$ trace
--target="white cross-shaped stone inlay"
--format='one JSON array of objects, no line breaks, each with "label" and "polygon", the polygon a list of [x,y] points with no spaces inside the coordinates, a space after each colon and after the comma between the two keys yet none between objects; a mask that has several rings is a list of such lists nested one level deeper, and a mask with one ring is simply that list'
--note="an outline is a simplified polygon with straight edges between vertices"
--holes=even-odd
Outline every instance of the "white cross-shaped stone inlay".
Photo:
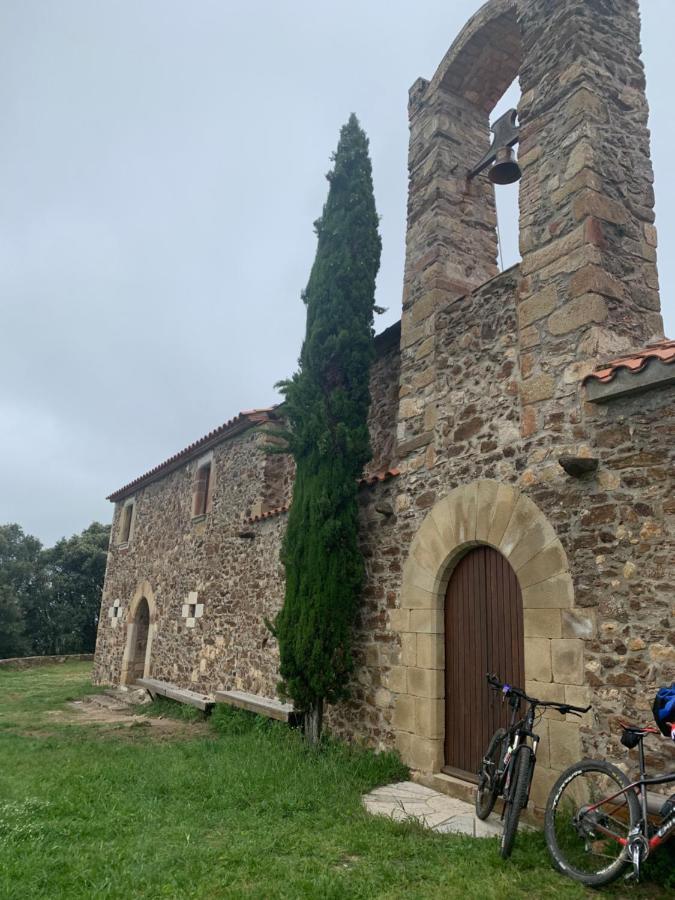
[{"label": "white cross-shaped stone inlay", "polygon": [[114,601],[113,605],[109,608],[108,612],[108,616],[111,620],[111,627],[115,628],[118,626],[120,618],[122,614],[121,602],[119,599]]},{"label": "white cross-shaped stone inlay", "polygon": [[194,628],[196,624],[196,619],[203,616],[204,604],[197,603],[198,595],[197,591],[189,591],[187,602],[182,605],[182,616],[186,621],[186,627],[190,628]]}]

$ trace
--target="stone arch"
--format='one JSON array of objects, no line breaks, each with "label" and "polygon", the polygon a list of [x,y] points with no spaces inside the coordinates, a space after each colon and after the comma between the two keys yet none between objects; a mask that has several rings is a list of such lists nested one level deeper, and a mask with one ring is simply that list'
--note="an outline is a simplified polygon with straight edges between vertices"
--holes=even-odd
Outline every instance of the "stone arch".
[{"label": "stone arch", "polygon": [[152,669],[152,646],[157,627],[157,609],[153,591],[149,581],[145,580],[138,584],[130,602],[127,623],[127,635],[121,669],[120,684],[130,684],[134,678],[133,666],[134,662],[134,654],[137,638],[137,622],[140,608],[143,603],[147,604],[149,621],[144,664],[143,677],[150,677]]},{"label": "stone arch", "polygon": [[517,13],[516,0],[488,0],[467,23],[450,47],[440,64],[429,86],[430,92],[440,88],[461,97],[489,114],[498,101],[519,73],[523,58],[521,34]]},{"label": "stone arch", "polygon": [[[484,543],[495,548],[508,560],[518,579],[522,595],[525,624],[525,684],[541,698],[573,703],[581,703],[583,688],[582,640],[563,637],[564,618],[574,604],[574,592],[566,553],[552,525],[537,505],[516,487],[491,480],[480,480],[453,490],[429,511],[411,544],[403,572],[400,605],[391,621],[397,623],[401,642],[401,671],[397,673],[399,688],[393,719],[398,747],[406,763],[424,772],[436,772],[443,764],[445,670],[444,601],[448,581],[456,563],[471,548]],[[579,750],[579,724],[544,720],[539,756],[541,772],[532,797],[539,806],[554,776]],[[555,725],[555,740],[549,742],[548,730]]]}]

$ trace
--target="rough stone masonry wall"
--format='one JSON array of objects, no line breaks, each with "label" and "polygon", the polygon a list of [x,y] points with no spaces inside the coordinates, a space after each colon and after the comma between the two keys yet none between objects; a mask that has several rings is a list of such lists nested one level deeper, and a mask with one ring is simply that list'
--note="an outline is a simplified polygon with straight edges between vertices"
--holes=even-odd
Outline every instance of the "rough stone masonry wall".
[{"label": "rough stone masonry wall", "polygon": [[[268,439],[264,432],[252,429],[213,448],[213,508],[202,521],[190,519],[195,460],[137,492],[133,537],[127,549],[111,546],[106,576],[96,654],[95,679],[101,682],[119,683],[130,601],[141,582],[150,584],[156,609],[156,631],[152,646],[152,676],[203,690],[236,687],[263,693],[274,689],[275,679],[271,636],[264,624],[264,616],[274,616],[281,594],[281,571],[278,554],[283,518],[270,521],[255,539],[241,536],[243,520],[257,509],[264,487],[268,457],[263,448]],[[203,603],[203,612],[191,628],[182,613],[186,602]],[[106,614],[115,600],[121,601],[121,618],[116,628]],[[117,505],[112,531],[116,534],[122,503]]]}]

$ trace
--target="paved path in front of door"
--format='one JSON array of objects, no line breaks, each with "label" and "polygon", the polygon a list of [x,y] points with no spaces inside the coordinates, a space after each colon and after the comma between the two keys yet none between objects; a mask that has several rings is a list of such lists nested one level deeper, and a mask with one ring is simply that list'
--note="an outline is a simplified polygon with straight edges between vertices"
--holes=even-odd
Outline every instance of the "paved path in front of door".
[{"label": "paved path in front of door", "polygon": [[366,809],[370,814],[387,816],[395,821],[416,820],[429,829],[442,833],[461,833],[480,838],[500,835],[502,830],[499,820],[482,821],[476,817],[473,805],[438,792],[414,782],[409,781],[385,785],[363,796],[363,802]]}]

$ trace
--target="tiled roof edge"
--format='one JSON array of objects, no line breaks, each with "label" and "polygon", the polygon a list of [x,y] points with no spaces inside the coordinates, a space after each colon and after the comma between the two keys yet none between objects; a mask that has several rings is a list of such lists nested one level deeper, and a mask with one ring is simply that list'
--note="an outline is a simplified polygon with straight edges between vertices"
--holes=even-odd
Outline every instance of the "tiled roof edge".
[{"label": "tiled roof edge", "polygon": [[106,499],[115,502],[142,486],[171,471],[207,448],[225,438],[233,436],[253,426],[274,420],[277,406],[267,408],[242,411],[236,416],[229,420],[150,470],[109,495]]},{"label": "tiled roof edge", "polygon": [[603,383],[609,383],[615,378],[619,370],[626,369],[633,375],[644,370],[651,360],[655,359],[667,365],[675,364],[675,340],[662,340],[648,345],[643,349],[617,358],[601,365],[593,372],[585,376],[582,383],[586,384],[589,380],[596,380]]}]

